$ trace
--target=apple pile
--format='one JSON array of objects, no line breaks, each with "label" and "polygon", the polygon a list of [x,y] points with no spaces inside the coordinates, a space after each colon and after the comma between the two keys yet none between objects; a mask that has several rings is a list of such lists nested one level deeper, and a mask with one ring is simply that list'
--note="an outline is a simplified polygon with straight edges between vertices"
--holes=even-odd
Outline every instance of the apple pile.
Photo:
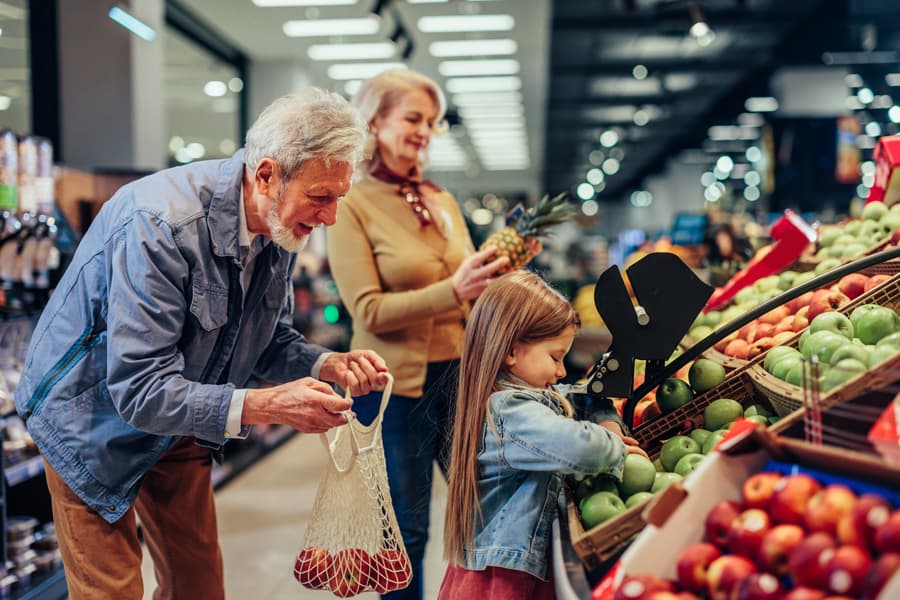
[{"label": "apple pile", "polygon": [[368,590],[373,590],[380,594],[404,588],[408,585],[412,575],[410,562],[405,552],[396,548],[383,548],[373,555],[360,548],[352,548],[341,550],[332,555],[327,549],[317,546],[301,549],[296,558],[293,573],[298,582],[306,588],[330,590],[337,597],[351,597]]},{"label": "apple pile", "polygon": [[858,494],[840,482],[824,486],[810,475],[801,473],[784,476],[774,472],[764,471],[752,475],[742,484],[742,501],[724,500],[716,504],[705,517],[704,541],[687,547],[676,558],[676,581],[668,581],[646,573],[626,576],[615,594],[615,600],[649,600],[705,598],[712,600],[823,600],[830,598],[875,600],[886,583],[900,568],[900,510],[894,510],[885,498],[873,493]]},{"label": "apple pile", "polygon": [[764,369],[777,378],[794,385],[801,386],[811,381],[810,361],[814,359],[819,363],[818,382],[821,390],[827,392],[900,353],[900,318],[892,308],[874,304],[866,304],[858,307],[847,316],[838,312],[830,312],[817,315],[799,339],[799,349],[785,346],[771,349],[763,361]]},{"label": "apple pile", "polygon": [[819,231],[818,248],[814,256],[822,261],[847,259],[864,254],[870,248],[890,238],[900,227],[900,206],[886,207],[882,202],[874,202],[864,206],[860,220],[854,220],[838,225],[821,227]]}]

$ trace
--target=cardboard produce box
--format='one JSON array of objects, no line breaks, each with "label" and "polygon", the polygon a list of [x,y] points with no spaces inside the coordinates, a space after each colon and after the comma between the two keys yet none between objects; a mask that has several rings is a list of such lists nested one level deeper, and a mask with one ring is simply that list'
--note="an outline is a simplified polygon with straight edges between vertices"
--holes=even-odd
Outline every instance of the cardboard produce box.
[{"label": "cardboard produce box", "polygon": [[[706,514],[722,499],[740,500],[742,484],[750,475],[765,469],[777,469],[786,474],[796,469],[810,473],[822,483],[842,482],[859,492],[877,490],[885,496],[895,509],[900,508],[900,469],[887,464],[877,457],[825,446],[816,446],[798,441],[779,438],[759,428],[722,444],[720,453],[702,463],[681,486],[670,486],[660,497],[660,502],[669,505],[664,514],[657,514],[656,524],[648,525],[621,557],[620,561],[594,591],[592,600],[609,600],[627,574],[649,573],[668,580],[675,579],[677,557],[682,550],[703,540]],[[900,598],[900,571],[884,587],[879,597],[883,600]]]}]

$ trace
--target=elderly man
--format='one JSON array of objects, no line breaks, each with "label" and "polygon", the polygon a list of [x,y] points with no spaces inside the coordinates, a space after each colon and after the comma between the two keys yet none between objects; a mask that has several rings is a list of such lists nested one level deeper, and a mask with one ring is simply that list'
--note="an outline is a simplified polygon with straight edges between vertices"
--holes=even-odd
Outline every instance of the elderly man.
[{"label": "elderly man", "polygon": [[[53,510],[71,598],[142,599],[141,553],[134,512],[138,512],[160,585],[155,598],[224,598],[222,567],[210,476],[212,459],[228,438],[243,437],[251,424],[281,423],[303,432],[318,433],[343,423],[350,404],[322,381],[336,383],[358,395],[385,385],[387,368],[381,357],[368,349],[338,354],[309,343],[291,325],[291,272],[295,254],[315,227],[333,225],[338,201],[347,191],[365,141],[365,126],[351,106],[338,95],[315,89],[281,98],[264,110],[247,134],[246,147],[229,159],[203,162],[165,170],[123,187],[106,203],[82,241],[36,326],[16,398],[17,408],[44,457]],[[251,376],[281,385],[259,389],[244,389]]]}]

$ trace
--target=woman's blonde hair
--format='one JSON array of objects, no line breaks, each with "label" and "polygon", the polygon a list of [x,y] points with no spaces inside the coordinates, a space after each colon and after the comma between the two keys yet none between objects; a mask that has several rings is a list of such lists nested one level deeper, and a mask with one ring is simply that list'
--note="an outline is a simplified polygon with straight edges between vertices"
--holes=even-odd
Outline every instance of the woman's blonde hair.
[{"label": "woman's blonde hair", "polygon": [[478,455],[481,450],[484,428],[489,416],[487,412],[489,397],[497,388],[495,382],[504,375],[506,358],[512,351],[515,343],[530,344],[561,335],[569,328],[580,324],[578,314],[565,298],[534,273],[522,270],[516,270],[494,281],[477,300],[467,321],[460,361],[460,372],[455,414],[449,476],[449,489],[444,534],[445,557],[452,562],[462,564],[464,548],[472,544],[477,520],[480,516],[478,492]]},{"label": "woman's blonde hair", "polygon": [[[364,81],[351,101],[369,127],[364,158],[360,165],[359,174],[368,174],[380,161],[375,136],[371,130],[371,125],[376,116],[384,116],[399,103],[404,94],[414,90],[422,90],[430,96],[437,108],[436,123],[442,124],[446,109],[446,101],[443,92],[434,80],[416,71],[394,69],[385,71]],[[443,124],[434,129],[437,134],[442,133]],[[420,170],[424,170],[426,165],[420,164]]]}]

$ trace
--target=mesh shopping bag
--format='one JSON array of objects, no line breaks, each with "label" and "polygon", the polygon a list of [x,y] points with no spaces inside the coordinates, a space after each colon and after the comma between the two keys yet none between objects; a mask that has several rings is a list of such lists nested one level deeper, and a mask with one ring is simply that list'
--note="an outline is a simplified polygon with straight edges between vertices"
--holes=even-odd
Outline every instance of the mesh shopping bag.
[{"label": "mesh shopping bag", "polygon": [[348,423],[334,429],[333,439],[322,433],[321,438],[331,458],[320,481],[303,545],[296,558],[293,575],[305,588],[328,590],[338,597],[350,597],[365,591],[374,591],[381,594],[407,587],[411,578],[411,565],[400,534],[389,491],[381,433],[381,424],[390,396],[393,380],[389,377],[377,416],[371,424],[365,427],[352,417]]}]

